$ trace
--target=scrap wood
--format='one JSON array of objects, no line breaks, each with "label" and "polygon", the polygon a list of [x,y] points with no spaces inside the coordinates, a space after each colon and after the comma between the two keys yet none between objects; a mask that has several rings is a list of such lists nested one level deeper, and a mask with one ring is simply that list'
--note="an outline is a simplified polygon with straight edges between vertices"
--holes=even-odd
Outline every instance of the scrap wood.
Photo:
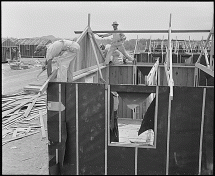
[{"label": "scrap wood", "polygon": [[1,123],[6,124],[10,122],[23,114],[23,113],[16,115],[11,117],[3,122]]},{"label": "scrap wood", "polygon": [[[39,114],[35,114],[37,115],[30,116],[29,118],[24,119],[24,121],[29,121],[37,117],[39,117]],[[47,112],[46,111],[42,111],[42,113],[44,116]]]},{"label": "scrap wood", "polygon": [[4,138],[7,134],[12,132],[12,130],[10,129],[3,129],[2,132],[2,138],[4,135]]},{"label": "scrap wood", "polygon": [[40,94],[43,94],[44,92],[47,88],[48,84],[51,80],[55,79],[55,78],[57,74],[58,69],[55,69],[45,82],[40,89]]},{"label": "scrap wood", "polygon": [[17,133],[17,129],[15,129],[13,133],[12,138],[16,138]]},{"label": "scrap wood", "polygon": [[11,100],[9,101],[4,104],[2,104],[2,108],[8,105],[9,104],[14,102],[15,101],[17,100]]},{"label": "scrap wood", "polygon": [[[26,128],[26,129],[30,126],[12,126],[9,128]],[[29,127],[31,128],[41,128],[41,125],[36,125],[30,124],[33,125]],[[26,123],[25,125],[27,125]]]},{"label": "scrap wood", "polygon": [[46,136],[45,129],[44,128],[44,124],[42,111],[39,111],[40,117],[40,121],[42,134],[42,138],[45,138]]},{"label": "scrap wood", "polygon": [[29,114],[30,112],[37,100],[37,96],[28,107],[26,111],[25,112],[24,117],[26,118]]},{"label": "scrap wood", "polygon": [[4,145],[9,142],[23,138],[37,133],[40,131],[34,131],[36,132],[29,133],[26,135],[25,135],[11,139],[6,140],[2,140],[2,145]]},{"label": "scrap wood", "polygon": [[5,111],[2,113],[2,117],[4,117],[18,109],[22,107],[26,104],[34,100],[34,98],[35,98],[39,95],[36,95],[36,96],[24,101],[24,102],[20,104],[12,109]]}]

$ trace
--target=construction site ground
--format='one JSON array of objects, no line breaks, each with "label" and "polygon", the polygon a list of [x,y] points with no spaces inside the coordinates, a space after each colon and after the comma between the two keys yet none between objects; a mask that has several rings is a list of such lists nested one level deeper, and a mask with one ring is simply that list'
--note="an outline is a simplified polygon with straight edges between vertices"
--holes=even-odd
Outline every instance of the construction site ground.
[{"label": "construction site ground", "polygon": [[[2,146],[2,174],[13,175],[46,175],[48,174],[48,137],[42,139],[41,132],[18,140],[16,140],[8,143]],[[12,70],[8,63],[2,63],[2,95],[8,95],[22,91],[24,87],[30,84],[37,84],[42,85],[45,81],[47,77],[46,72],[43,72],[40,76],[38,82],[36,78],[38,74],[41,70],[41,66],[36,62],[37,60],[42,61],[46,60],[43,58],[22,58],[21,61],[25,64],[29,66],[29,69],[17,70]],[[46,133],[47,137],[47,117],[48,116],[44,115],[44,122]]]},{"label": "construction site ground", "polygon": [[[45,175],[49,174],[48,167],[48,145],[47,122],[47,114],[43,115],[46,134],[46,138],[42,138],[42,132],[37,133],[30,136],[19,139],[8,143],[2,146],[2,174],[13,175]],[[38,58],[24,58],[20,60],[26,63],[30,63],[31,67],[29,69],[19,70],[12,70],[7,62],[2,65],[2,95],[8,95],[22,91],[24,87],[30,84],[38,84],[42,85],[45,81],[47,77],[46,72],[47,71],[43,72],[39,78],[39,81],[36,80],[37,75],[41,70],[41,66],[34,62]],[[137,137],[137,133],[141,123],[141,120],[132,123],[131,125],[130,120],[120,119],[118,123],[119,128],[119,132],[120,142],[129,142],[128,139],[133,140],[138,138],[139,141],[146,141],[146,134],[145,134],[139,138]],[[44,61],[46,59],[39,58],[40,61]],[[34,121],[31,122],[34,123]]]}]

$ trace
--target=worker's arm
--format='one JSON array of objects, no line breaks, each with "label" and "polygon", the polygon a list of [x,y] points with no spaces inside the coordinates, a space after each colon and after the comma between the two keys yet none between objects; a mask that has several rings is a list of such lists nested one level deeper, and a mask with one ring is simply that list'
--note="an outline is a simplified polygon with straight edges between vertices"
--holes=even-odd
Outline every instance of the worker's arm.
[{"label": "worker's arm", "polygon": [[120,41],[124,41],[123,42],[126,40],[126,36],[122,33],[118,34],[120,35]]},{"label": "worker's arm", "polygon": [[49,59],[47,62],[47,73],[48,77],[51,75],[52,71],[52,59]]},{"label": "worker's arm", "polygon": [[104,37],[108,37],[112,35],[112,33],[106,33],[108,34],[99,35],[97,36],[104,38]]}]

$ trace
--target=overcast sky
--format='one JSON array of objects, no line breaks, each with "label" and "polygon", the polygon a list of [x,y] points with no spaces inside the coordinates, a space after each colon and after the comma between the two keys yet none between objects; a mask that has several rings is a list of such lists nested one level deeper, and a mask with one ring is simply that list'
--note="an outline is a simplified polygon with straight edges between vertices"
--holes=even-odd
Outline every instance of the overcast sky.
[{"label": "overcast sky", "polygon": [[[175,1],[106,1],[73,1],[71,2],[65,1],[1,1],[1,25],[2,37],[27,38],[51,35],[62,38],[72,38],[80,36],[73,31],[81,31],[85,29],[88,23],[88,13],[90,13],[90,25],[93,30],[112,30],[112,26],[113,21],[117,21],[119,24],[118,28],[122,30],[167,30],[169,27],[169,20],[170,12],[172,15],[172,30],[189,29],[211,30],[214,11],[214,2],[212,1],[204,2],[206,1],[199,2],[189,1],[191,2]],[[172,38],[185,39],[191,39],[200,40],[203,36],[205,40],[209,33],[197,33],[179,34],[172,34]],[[137,38],[150,38],[154,39],[161,38],[167,38],[167,34],[135,34],[125,33],[128,39]]]}]

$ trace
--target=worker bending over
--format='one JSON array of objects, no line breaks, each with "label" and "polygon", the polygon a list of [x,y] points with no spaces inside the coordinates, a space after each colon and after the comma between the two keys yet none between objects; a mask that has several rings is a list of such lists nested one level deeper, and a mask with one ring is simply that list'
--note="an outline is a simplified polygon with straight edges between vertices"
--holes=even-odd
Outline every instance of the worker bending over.
[{"label": "worker bending over", "polygon": [[[105,38],[103,37],[108,37],[112,35],[113,35],[113,36],[110,49],[107,54],[106,58],[105,59],[105,63],[108,64],[109,64],[110,60],[112,55],[115,50],[119,50],[126,58],[127,59],[130,61],[134,61],[134,59],[127,53],[123,44],[126,39],[125,35],[119,31],[119,33],[111,33],[100,35],[96,34],[100,37]],[[115,23],[114,21],[112,25],[115,32],[116,31],[118,30],[118,25],[119,25],[115,20]]]},{"label": "worker bending over", "polygon": [[55,81],[68,82],[72,82],[73,80],[73,75],[75,60],[78,60],[79,58],[80,46],[77,42],[69,40],[58,40],[53,43],[47,48],[45,65],[43,66],[43,70],[47,68],[47,75],[50,76],[52,72],[52,61],[56,56],[57,66],[59,69],[57,75],[57,80]]}]

